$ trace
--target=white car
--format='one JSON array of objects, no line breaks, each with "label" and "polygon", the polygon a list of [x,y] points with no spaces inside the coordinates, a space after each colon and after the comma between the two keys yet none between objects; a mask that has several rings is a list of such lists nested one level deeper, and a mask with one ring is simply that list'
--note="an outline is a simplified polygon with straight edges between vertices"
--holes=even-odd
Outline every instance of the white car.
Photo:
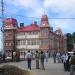
[{"label": "white car", "polygon": [[67,52],[72,56],[74,52]]}]

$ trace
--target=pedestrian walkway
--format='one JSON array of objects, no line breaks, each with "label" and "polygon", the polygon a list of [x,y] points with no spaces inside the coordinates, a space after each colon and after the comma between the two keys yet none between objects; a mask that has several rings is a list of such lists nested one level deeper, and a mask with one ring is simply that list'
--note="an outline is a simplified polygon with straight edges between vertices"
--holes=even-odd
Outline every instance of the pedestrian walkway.
[{"label": "pedestrian walkway", "polygon": [[69,72],[65,72],[63,66],[63,64],[59,63],[54,64],[52,59],[50,59],[47,65],[46,63],[45,66],[46,70],[45,71],[37,70],[36,71],[38,75],[69,75]]},{"label": "pedestrian walkway", "polygon": [[[32,61],[32,68],[31,72],[35,73],[33,74],[36,75],[70,75],[69,72],[65,72],[63,66],[63,64],[61,63],[55,63],[54,65],[53,60],[51,57],[48,62],[49,63],[45,62],[45,70],[35,69],[35,60]],[[23,69],[27,69],[27,65],[26,61],[22,61],[18,62],[13,62],[0,64],[0,66],[7,64],[12,65],[18,66],[19,67]]]}]

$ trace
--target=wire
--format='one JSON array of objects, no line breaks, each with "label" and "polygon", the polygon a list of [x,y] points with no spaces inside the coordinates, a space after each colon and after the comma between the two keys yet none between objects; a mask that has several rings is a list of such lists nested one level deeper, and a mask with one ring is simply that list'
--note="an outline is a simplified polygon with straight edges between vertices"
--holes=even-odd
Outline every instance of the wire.
[{"label": "wire", "polygon": [[[10,16],[11,17],[12,16],[13,17],[14,15],[15,19],[17,15],[17,17],[21,17],[27,19],[42,19],[39,17],[28,17],[23,15],[17,14],[19,15],[14,14],[10,15],[10,14],[7,13],[9,12],[5,12],[6,14],[5,18],[9,17]],[[58,17],[52,18],[48,17],[48,19],[66,19],[64,20],[68,19],[72,19],[73,20],[74,19],[75,21],[75,16],[74,18],[72,17],[67,17],[61,18],[63,17]],[[1,17],[0,17],[1,20],[3,18]],[[7,15],[8,15],[9,16],[7,16]]]},{"label": "wire", "polygon": [[[38,17],[27,17],[27,16],[21,15],[19,14],[19,15],[15,15],[15,14],[10,15],[10,18],[11,16],[17,16],[18,17],[19,16],[19,17],[22,17],[27,19],[42,19]],[[72,19],[72,20],[75,20],[75,17],[74,18],[73,17],[54,17],[54,18],[50,18],[50,17],[48,19],[64,19],[67,20],[67,19]],[[5,6],[5,7],[8,7],[7,2],[6,1],[3,2],[3,5],[5,5],[3,7]],[[2,19],[2,17],[0,17],[0,19]],[[14,0],[11,0],[11,1],[14,1]],[[0,3],[3,1],[0,1]],[[5,10],[3,10],[4,12]],[[8,12],[6,12],[8,14]],[[9,17],[9,16],[6,16]],[[4,8],[3,9],[4,9]],[[5,14],[4,14],[5,15]],[[16,18],[16,17],[15,17]]]},{"label": "wire", "polygon": [[[36,17],[29,17],[21,15],[12,15],[13,16],[21,17],[31,19],[40,19],[42,18]],[[57,17],[55,18],[47,18],[50,19],[75,19],[75,18],[69,17],[70,18],[64,17],[66,18],[59,17],[61,18]],[[11,15],[10,15],[10,16],[11,16]]]}]

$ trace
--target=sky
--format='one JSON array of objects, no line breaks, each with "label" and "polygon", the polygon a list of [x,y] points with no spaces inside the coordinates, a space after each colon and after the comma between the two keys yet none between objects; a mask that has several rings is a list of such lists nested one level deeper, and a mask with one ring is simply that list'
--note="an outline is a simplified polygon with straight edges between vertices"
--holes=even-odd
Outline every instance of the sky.
[{"label": "sky", "polygon": [[[71,33],[75,31],[75,19],[72,18],[75,18],[75,0],[4,0],[4,17],[15,18],[17,19],[18,23],[23,22],[24,22],[25,25],[27,25],[33,22],[33,21],[37,21],[40,25],[40,20],[42,15],[45,14],[48,16],[49,20],[49,24],[55,31],[57,28],[61,28],[61,29],[65,35],[65,33]],[[54,18],[68,18],[66,19],[52,19]],[[1,4],[0,5],[0,18],[1,16]],[[1,19],[0,21],[0,29],[2,25],[1,23]],[[2,37],[0,40],[2,41]],[[1,34],[1,31],[0,33]],[[1,36],[3,35],[0,35]],[[1,2],[1,0],[0,1]]]}]

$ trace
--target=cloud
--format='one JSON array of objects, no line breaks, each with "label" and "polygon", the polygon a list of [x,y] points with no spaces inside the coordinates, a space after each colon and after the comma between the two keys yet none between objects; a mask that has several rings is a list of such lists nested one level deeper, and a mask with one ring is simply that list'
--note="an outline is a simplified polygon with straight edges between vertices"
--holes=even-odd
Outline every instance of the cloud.
[{"label": "cloud", "polygon": [[[34,11],[38,11],[36,12],[32,12],[34,13],[39,13],[39,9],[41,10],[42,7],[43,10],[50,11],[51,8],[51,11],[57,12],[61,12],[61,15],[63,12],[63,14],[67,12],[69,13],[66,14],[71,13],[72,13],[72,10],[74,13],[75,5],[75,0],[65,0],[67,1],[59,0],[43,0],[41,3],[41,0],[15,0],[11,1],[13,0],[9,0],[5,2],[9,4],[10,2],[10,6],[12,4],[17,7],[19,8],[17,9],[22,8],[25,10],[32,9]],[[29,11],[31,12],[33,11]],[[70,12],[68,12],[69,10]],[[41,14],[37,14],[39,15]],[[43,11],[42,10],[42,12],[43,12]]]},{"label": "cloud", "polygon": [[[5,1],[8,6],[7,10],[5,11],[9,11],[9,15],[11,12],[11,16],[12,14],[17,15],[18,14],[29,17],[35,17],[39,18],[37,17],[41,18],[42,14],[44,14],[44,11],[46,15],[47,14],[49,18],[69,18],[73,17],[71,18],[75,17],[75,9],[74,11],[75,7],[75,0],[64,0],[66,1],[62,0],[7,0]],[[70,19],[66,20],[68,19],[63,20],[65,19],[57,19],[59,20],[56,19],[52,20],[54,19],[50,20],[52,19],[48,20],[51,22],[49,23],[53,25],[50,26],[53,26],[55,29],[57,25],[58,26],[62,28],[63,31],[64,29],[64,32],[72,32],[75,30],[73,28],[75,23],[74,20]]]},{"label": "cloud", "polygon": [[[23,10],[33,10],[28,12],[32,12],[33,11],[34,14],[37,14],[39,16],[40,14],[39,14],[39,11],[41,11],[43,13],[43,11],[41,11],[42,8],[45,12],[48,11],[49,12],[50,11],[56,12],[56,13],[59,12],[60,13],[61,12],[61,16],[62,16],[62,14],[66,14],[67,17],[67,14],[71,15],[74,14],[73,12],[74,12],[74,8],[75,8],[75,1],[74,0],[66,0],[66,1],[63,1],[63,0],[60,1],[60,0],[44,0],[41,2],[40,0],[13,0],[12,2],[11,0],[7,1],[7,3],[10,3],[11,4],[11,3],[17,7],[19,8],[22,8]],[[37,11],[36,13],[35,11]],[[67,13],[67,12],[69,12]],[[40,10],[39,9],[40,9]],[[72,12],[73,11],[73,12]]]},{"label": "cloud", "polygon": [[29,8],[33,9],[37,8],[40,4],[39,0],[14,0],[12,1],[10,0],[5,2],[9,3],[7,4],[11,3],[16,6],[19,6],[21,8],[28,9]]},{"label": "cloud", "polygon": [[55,8],[59,10],[63,10],[61,11],[65,10],[64,11],[67,9],[68,10],[74,8],[75,8],[74,5],[75,7],[75,0],[64,0],[66,1],[62,0],[44,0],[44,6],[48,8]]},{"label": "cloud", "polygon": [[[34,20],[38,20],[36,21],[40,22],[40,19],[35,19],[37,18],[41,18],[42,14],[44,14],[44,13],[48,15],[49,18],[75,18],[75,9],[74,11],[75,7],[75,0],[4,0],[4,11],[5,17],[13,17],[17,19],[19,23],[20,22],[24,22],[23,21],[27,24],[27,21],[30,25],[30,21],[31,22]],[[75,19],[49,19],[50,25],[55,30],[59,27],[61,28],[64,33],[69,33],[67,32],[71,33],[75,31]],[[2,38],[0,38],[0,45],[2,45]],[[26,18],[28,17],[35,17],[33,18]],[[0,36],[2,36],[1,33],[0,31]],[[23,16],[18,16],[18,15],[22,15]],[[0,8],[1,10],[1,6]],[[0,15],[1,17],[1,13]],[[0,24],[1,26],[1,22]]]},{"label": "cloud", "polygon": [[54,30],[58,29],[56,28],[61,28],[64,33],[70,33],[74,32],[75,25],[73,24],[75,24],[75,20],[67,19],[59,19],[55,20],[57,19],[53,19],[51,20],[50,21],[50,25],[53,26]]}]

